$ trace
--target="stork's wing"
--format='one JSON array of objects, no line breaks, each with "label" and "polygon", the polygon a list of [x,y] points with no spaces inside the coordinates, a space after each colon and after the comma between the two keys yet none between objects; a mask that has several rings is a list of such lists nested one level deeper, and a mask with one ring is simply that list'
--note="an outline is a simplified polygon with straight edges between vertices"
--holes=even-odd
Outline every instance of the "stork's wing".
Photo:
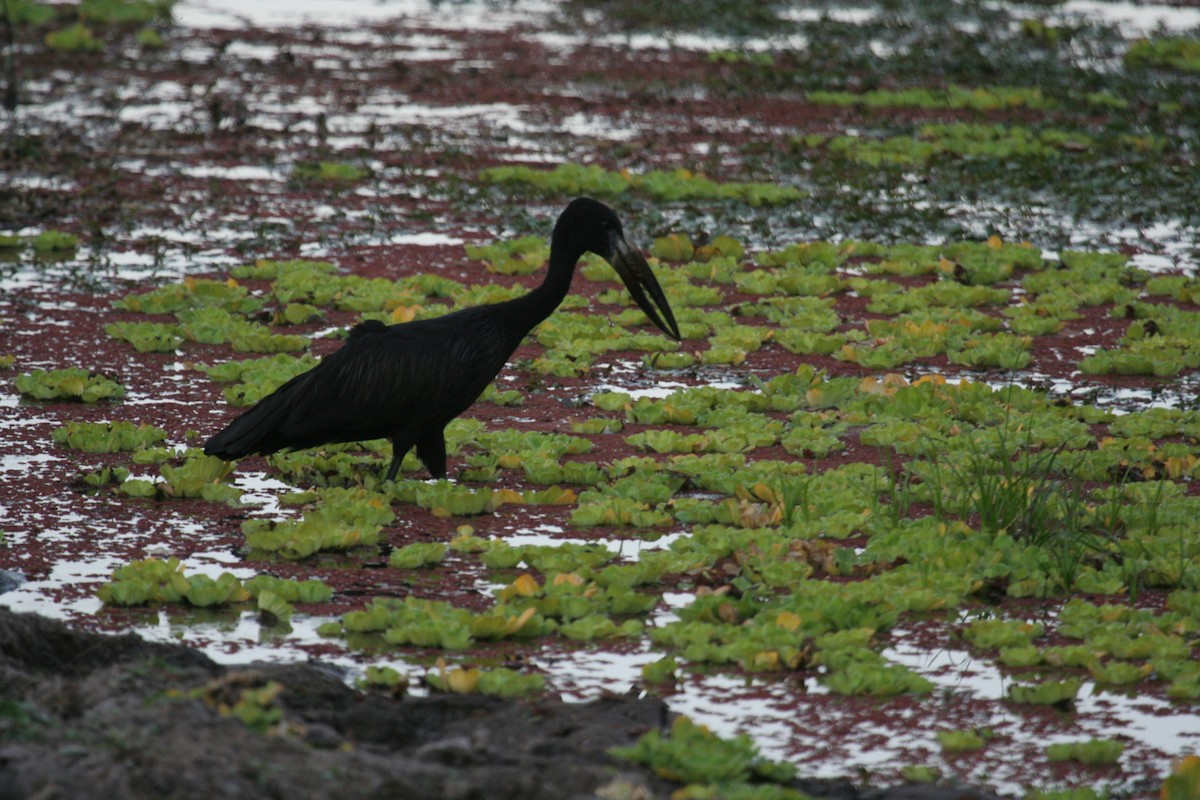
[{"label": "stork's wing", "polygon": [[389,327],[374,322],[355,327],[347,344],[322,360],[317,366],[289,381],[238,418],[206,443],[205,452],[228,459],[328,443],[390,437],[403,430],[421,432],[436,424],[443,425],[468,407],[498,372],[509,353],[503,353],[497,362],[491,337],[475,314],[460,313],[425,321]]}]

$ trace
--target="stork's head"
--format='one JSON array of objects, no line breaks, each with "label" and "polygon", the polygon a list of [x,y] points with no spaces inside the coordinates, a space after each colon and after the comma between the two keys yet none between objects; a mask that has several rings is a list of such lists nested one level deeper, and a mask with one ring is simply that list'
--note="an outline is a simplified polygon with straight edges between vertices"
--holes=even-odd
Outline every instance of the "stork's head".
[{"label": "stork's head", "polygon": [[619,275],[636,303],[657,327],[676,340],[681,339],[678,327],[668,302],[647,261],[625,238],[621,222],[613,210],[605,204],[587,197],[580,197],[572,201],[559,217],[553,235],[555,242],[578,247],[581,252],[593,252],[605,259]]}]

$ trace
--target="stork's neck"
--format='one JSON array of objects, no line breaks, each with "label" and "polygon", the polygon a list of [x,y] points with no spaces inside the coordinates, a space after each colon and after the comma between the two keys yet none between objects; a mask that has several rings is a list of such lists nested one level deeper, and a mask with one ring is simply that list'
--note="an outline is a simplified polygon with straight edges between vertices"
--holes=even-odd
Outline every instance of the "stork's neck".
[{"label": "stork's neck", "polygon": [[569,290],[577,263],[582,256],[582,251],[575,247],[563,246],[555,237],[552,241],[548,270],[544,281],[521,299],[523,307],[523,316],[527,317],[530,329],[548,317],[561,304]]}]

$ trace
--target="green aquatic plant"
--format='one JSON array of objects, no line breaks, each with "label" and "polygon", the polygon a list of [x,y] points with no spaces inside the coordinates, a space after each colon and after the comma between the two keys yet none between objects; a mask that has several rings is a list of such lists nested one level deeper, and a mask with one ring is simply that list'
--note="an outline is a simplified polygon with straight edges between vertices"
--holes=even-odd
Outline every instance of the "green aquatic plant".
[{"label": "green aquatic plant", "polygon": [[988,650],[1031,645],[1033,640],[1042,636],[1044,632],[1043,625],[1017,620],[995,619],[978,619],[971,622],[962,632],[963,637],[977,648]]},{"label": "green aquatic plant", "polygon": [[462,668],[457,667],[447,668],[445,664],[439,660],[438,668],[426,674],[424,680],[431,688],[442,692],[462,694],[481,694],[509,698],[533,694],[543,691],[545,687],[545,678],[536,672],[527,674],[501,667],[490,669]]},{"label": "green aquatic plant", "polygon": [[151,27],[146,27],[139,30],[136,36],[136,40],[139,46],[146,50],[154,51],[164,49],[166,44],[162,36],[158,31]]},{"label": "green aquatic plant", "polygon": [[1035,684],[1026,684],[1014,683],[1010,685],[1007,693],[1009,699],[1016,703],[1057,706],[1066,709],[1073,708],[1075,700],[1082,685],[1082,680],[1075,678],[1060,681],[1046,681]]},{"label": "green aquatic plant", "polygon": [[166,323],[130,321],[119,321],[107,325],[104,330],[108,335],[132,344],[139,353],[152,352],[173,352],[183,343],[184,338],[177,325]]},{"label": "green aquatic plant", "polygon": [[271,356],[228,362],[211,366],[195,365],[215,381],[234,384],[223,389],[223,394],[227,402],[236,407],[243,407],[253,405],[292,378],[312,368],[319,362],[309,353],[296,356],[281,353]]},{"label": "green aquatic plant", "polygon": [[223,281],[189,277],[178,283],[167,284],[144,293],[127,295],[113,302],[113,308],[149,314],[175,313],[187,309],[215,307],[238,313],[251,313],[262,308],[262,300],[249,294],[247,289],[233,280]]},{"label": "green aquatic plant", "polygon": [[111,605],[134,606],[152,603],[171,603],[185,600],[201,607],[221,602],[240,602],[249,598],[249,594],[232,574],[224,573],[216,582],[206,576],[192,576],[207,579],[193,581],[184,575],[184,568],[178,559],[172,558],[165,561],[150,559],[131,563],[114,570],[112,580],[99,588],[98,595],[102,602]]},{"label": "green aquatic plant", "polygon": [[658,200],[670,202],[702,199],[743,201],[753,206],[781,205],[797,201],[805,195],[793,187],[766,183],[716,182],[682,169],[670,171],[652,171],[639,175],[628,172],[608,172],[595,165],[583,166],[563,163],[550,172],[523,166],[507,166],[484,169],[479,176],[486,183],[529,187],[548,193],[576,195],[583,194],[613,196],[632,190]]},{"label": "green aquatic plant", "polygon": [[138,424],[124,420],[113,422],[97,422],[69,421],[52,432],[52,438],[55,443],[85,452],[96,453],[143,450],[166,441],[166,431],[147,424]]},{"label": "green aquatic plant", "polygon": [[872,661],[852,661],[841,668],[821,678],[821,682],[836,694],[881,697],[886,697],[904,694],[927,694],[933,691],[934,684],[901,665],[876,663]]},{"label": "green aquatic plant", "polygon": [[234,464],[213,456],[204,455],[198,451],[189,451],[186,455],[183,464],[176,466],[165,464],[159,469],[166,482],[166,490],[169,496],[184,498],[201,497],[208,500],[235,503],[241,492],[225,483],[233,472]]},{"label": "green aquatic plant", "polygon": [[728,739],[721,738],[706,728],[681,715],[673,721],[669,733],[652,730],[646,733],[631,747],[610,749],[609,755],[649,767],[660,777],[679,783],[694,784],[713,784],[723,787],[757,781],[783,783],[791,780],[797,772],[792,765],[763,758],[749,736],[740,734]]},{"label": "green aquatic plant", "polygon": [[1085,741],[1058,743],[1050,745],[1046,748],[1047,759],[1052,762],[1058,762],[1072,760],[1091,766],[1107,765],[1117,763],[1124,750],[1124,744],[1118,740],[1108,739],[1092,739]]},{"label": "green aquatic plant", "polygon": [[[71,233],[47,229],[33,238],[32,243],[34,250],[40,253],[48,253],[74,251],[78,246],[79,241],[77,236]],[[47,39],[55,35],[50,33]]]},{"label": "green aquatic plant", "polygon": [[53,20],[55,16],[55,10],[53,6],[39,0],[6,0],[8,18],[14,23],[41,26]]},{"label": "green aquatic plant", "polygon": [[242,527],[248,546],[254,551],[273,553],[290,560],[303,559],[319,551],[332,550],[342,550],[376,545],[379,540],[379,526],[348,523],[317,518],[305,518],[298,521],[285,521],[247,520]]},{"label": "green aquatic plant", "polygon": [[411,596],[402,600],[391,598],[377,598],[365,609],[344,614],[340,625],[322,626],[323,635],[379,634],[386,643],[395,646],[437,647],[448,650],[467,649],[475,640],[490,640],[534,638],[556,630],[555,624],[542,618],[532,608],[519,612],[500,606],[477,614],[442,601],[422,600]]},{"label": "green aquatic plant", "polygon": [[299,520],[245,520],[241,526],[250,549],[274,554],[293,560],[303,559],[319,551],[332,550],[346,550],[358,547],[369,547],[378,544],[381,527],[394,521],[395,515],[386,495],[359,489],[331,488],[310,494],[306,493],[295,500],[300,503],[311,503]]},{"label": "green aquatic plant", "polygon": [[1152,67],[1169,68],[1185,72],[1200,72],[1200,41],[1194,38],[1182,37],[1139,38],[1130,44],[1125,56],[1126,65],[1133,68]]},{"label": "green aquatic plant", "polygon": [[875,90],[862,93],[816,91],[808,93],[808,101],[817,104],[874,108],[969,109],[980,111],[990,111],[1016,108],[1043,109],[1053,108],[1056,104],[1035,87],[986,87],[970,88],[951,84],[943,89],[918,88],[901,90]]},{"label": "green aquatic plant", "polygon": [[31,373],[23,374],[15,378],[14,385],[21,394],[37,400],[67,400],[93,403],[103,400],[118,400],[124,397],[126,391],[124,386],[102,375],[94,373],[84,368],[77,367],[53,370],[36,370]]},{"label": "green aquatic plant", "polygon": [[370,173],[364,168],[350,163],[321,161],[317,162],[302,162],[295,163],[292,173],[293,179],[303,182],[315,181],[332,184],[348,184],[358,182],[365,179]]},{"label": "green aquatic plant", "polygon": [[97,52],[103,48],[102,42],[95,37],[91,29],[78,22],[65,28],[48,33],[44,38],[45,45],[52,50],[64,52]]},{"label": "green aquatic plant", "polygon": [[389,557],[389,566],[401,569],[415,569],[435,565],[441,562],[446,553],[447,547],[444,543],[436,542],[420,542],[410,544],[392,551]]},{"label": "green aquatic plant", "polygon": [[123,24],[146,23],[156,19],[169,19],[174,0],[82,0],[78,8],[79,19],[104,24]]},{"label": "green aquatic plant", "polygon": [[949,754],[972,751],[981,749],[985,746],[989,736],[985,736],[982,732],[965,730],[956,730],[952,731],[936,731],[936,737],[941,747],[943,753]]},{"label": "green aquatic plant", "polygon": [[996,124],[959,123],[937,124],[922,125],[916,137],[901,136],[884,139],[873,139],[844,135],[835,137],[827,144],[830,152],[865,166],[922,166],[941,156],[998,159],[1025,158],[1054,159],[1069,153],[1092,150],[1096,145],[1092,138],[1084,134],[1049,128],[1037,130],[1021,126],[1008,126]]},{"label": "green aquatic plant", "polygon": [[485,262],[489,272],[506,275],[522,275],[534,273],[547,263],[550,248],[549,244],[544,238],[537,236],[527,236],[486,246],[466,244],[465,249],[468,258]]}]

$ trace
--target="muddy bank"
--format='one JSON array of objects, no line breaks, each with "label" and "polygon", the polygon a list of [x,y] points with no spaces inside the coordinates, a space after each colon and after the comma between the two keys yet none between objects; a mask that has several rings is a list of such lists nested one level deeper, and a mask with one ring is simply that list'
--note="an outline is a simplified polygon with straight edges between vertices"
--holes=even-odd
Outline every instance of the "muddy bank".
[{"label": "muddy bank", "polygon": [[[659,699],[615,695],[580,705],[551,699],[529,703],[473,696],[396,697],[360,694],[319,663],[225,668],[189,648],[147,643],[134,635],[110,636],[72,631],[56,621],[0,609],[0,800],[64,798],[477,798],[668,797],[678,786],[606,755],[608,748],[630,744],[645,732],[666,725],[672,713]],[[793,787],[820,798],[986,798],[987,793],[946,787],[862,788],[845,781],[796,781]],[[239,701],[264,713],[237,715]]]}]

